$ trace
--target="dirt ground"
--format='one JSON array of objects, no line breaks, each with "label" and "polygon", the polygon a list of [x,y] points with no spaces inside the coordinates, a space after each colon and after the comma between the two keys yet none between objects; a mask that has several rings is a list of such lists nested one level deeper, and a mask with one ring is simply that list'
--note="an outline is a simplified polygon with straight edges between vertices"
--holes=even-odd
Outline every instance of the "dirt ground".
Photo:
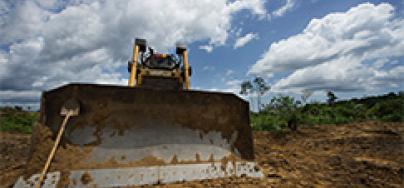
[{"label": "dirt ground", "polygon": [[[287,132],[282,134],[270,132],[255,132],[254,136],[256,161],[261,167],[265,175],[264,179],[236,178],[230,178],[165,185],[157,185],[153,187],[398,187],[404,187],[404,123],[391,123],[367,122],[342,125],[331,125],[302,127],[296,132]],[[0,133],[0,187],[9,187],[23,171],[29,152],[30,135],[6,133]]]}]

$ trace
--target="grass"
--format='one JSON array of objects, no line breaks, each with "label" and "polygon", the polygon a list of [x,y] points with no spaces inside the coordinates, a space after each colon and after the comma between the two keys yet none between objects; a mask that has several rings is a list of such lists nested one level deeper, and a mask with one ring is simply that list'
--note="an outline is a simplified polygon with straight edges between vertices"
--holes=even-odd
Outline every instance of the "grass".
[{"label": "grass", "polygon": [[32,131],[32,127],[35,121],[37,120],[38,116],[38,112],[35,112],[25,111],[20,108],[16,107],[15,108],[7,107],[2,107],[0,110],[1,115],[0,116],[0,131],[3,132],[12,132],[27,133],[31,133]]}]

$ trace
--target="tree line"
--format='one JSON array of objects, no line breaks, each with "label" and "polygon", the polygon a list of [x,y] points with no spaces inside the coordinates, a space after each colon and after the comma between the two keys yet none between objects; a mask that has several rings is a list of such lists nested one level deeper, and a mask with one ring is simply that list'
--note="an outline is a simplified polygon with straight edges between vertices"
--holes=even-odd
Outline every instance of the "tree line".
[{"label": "tree line", "polygon": [[313,91],[303,91],[300,101],[290,96],[280,95],[272,97],[267,103],[262,103],[262,99],[269,91],[271,87],[266,83],[264,79],[260,77],[256,77],[251,81],[245,81],[240,84],[240,94],[247,96],[252,103],[255,101],[251,100],[256,97],[257,112],[251,112],[251,124],[254,129],[259,130],[280,130],[287,129],[296,130],[298,125],[333,124],[348,123],[352,122],[374,120],[379,121],[400,122],[404,122],[404,92],[400,92],[396,93],[392,92],[384,95],[365,97],[359,99],[339,100],[336,94],[332,91],[326,91],[327,102],[315,102],[307,103],[307,99],[312,95]]}]

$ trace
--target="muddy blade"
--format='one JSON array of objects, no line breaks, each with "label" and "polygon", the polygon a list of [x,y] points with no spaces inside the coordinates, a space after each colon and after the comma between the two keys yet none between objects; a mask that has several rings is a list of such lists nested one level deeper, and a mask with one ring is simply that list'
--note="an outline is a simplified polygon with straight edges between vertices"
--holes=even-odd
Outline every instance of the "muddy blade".
[{"label": "muddy blade", "polygon": [[[32,156],[29,162],[32,174],[37,170],[33,167],[47,155],[46,151],[52,141],[52,135],[56,134],[63,117],[59,115],[59,110],[65,101],[72,99],[77,100],[80,104],[80,115],[71,119],[66,127],[61,147],[59,148],[51,167],[51,171],[70,172],[60,179],[67,179],[71,182],[76,182],[75,177],[87,170],[99,184],[108,168],[116,173],[118,178],[127,173],[125,170],[138,173],[133,175],[139,178],[149,173],[155,173],[152,169],[158,169],[154,179],[151,175],[148,180],[142,180],[146,184],[161,182],[171,182],[187,180],[208,179],[249,173],[253,176],[261,176],[253,162],[254,158],[252,136],[252,132],[249,122],[249,112],[248,103],[233,94],[195,91],[179,91],[146,89],[88,84],[71,84],[49,91],[42,94],[40,123],[34,128]],[[122,185],[129,185],[125,179],[121,184],[114,180],[109,186]],[[171,175],[163,173],[172,171]],[[186,173],[179,177],[178,173]],[[107,178],[112,178],[110,173]]]},{"label": "muddy blade", "polygon": [[152,90],[113,86],[73,84],[43,93],[41,113],[41,123],[49,127],[55,134],[62,118],[57,112],[63,102],[72,98],[78,100],[82,109],[80,116],[73,118],[67,127],[64,140],[74,145],[89,146],[93,147],[85,160],[92,164],[101,164],[112,160],[121,164],[129,164],[143,159],[152,158],[163,163],[214,161],[219,161],[223,158],[231,155],[247,160],[253,160],[252,132],[249,123],[248,104],[233,94],[211,93],[196,91],[182,91]]}]

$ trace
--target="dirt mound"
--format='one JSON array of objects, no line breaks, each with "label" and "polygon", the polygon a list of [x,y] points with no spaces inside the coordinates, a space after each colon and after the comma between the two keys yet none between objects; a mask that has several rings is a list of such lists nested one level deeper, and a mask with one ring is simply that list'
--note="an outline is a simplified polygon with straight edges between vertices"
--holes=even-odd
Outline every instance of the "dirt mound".
[{"label": "dirt mound", "polygon": [[[239,178],[227,178],[194,182],[188,182],[166,185],[155,185],[155,187],[309,187],[313,186],[330,187],[402,187],[404,178],[404,123],[389,123],[367,122],[342,125],[328,125],[308,127],[302,127],[296,132],[277,133],[269,132],[255,132],[254,137],[256,161],[262,168],[265,174],[265,178],[261,180],[243,177]],[[23,173],[23,169],[29,153],[29,144],[30,136],[26,135],[6,133],[1,133],[0,146],[1,150],[0,163],[1,170],[0,183],[6,187],[12,184],[19,175]]]},{"label": "dirt mound", "polygon": [[0,132],[0,187],[6,187],[12,185],[17,178],[24,172],[26,161],[28,160],[29,152],[30,139],[30,135],[24,134],[10,133]]}]

